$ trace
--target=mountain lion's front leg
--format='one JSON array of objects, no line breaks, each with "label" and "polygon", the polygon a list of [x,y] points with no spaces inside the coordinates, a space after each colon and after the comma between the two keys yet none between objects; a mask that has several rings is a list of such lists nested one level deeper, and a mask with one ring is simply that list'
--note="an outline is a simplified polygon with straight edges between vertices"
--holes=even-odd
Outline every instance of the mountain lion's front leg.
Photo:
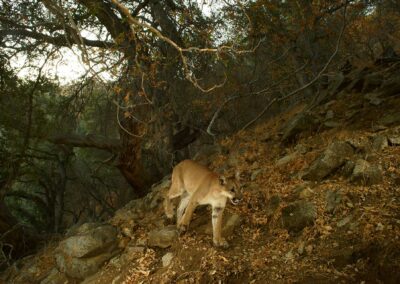
[{"label": "mountain lion's front leg", "polygon": [[225,207],[213,207],[212,210],[212,215],[213,235],[213,240],[214,246],[219,247],[227,248],[229,246],[226,240],[221,237],[222,225],[222,219],[224,208]]}]

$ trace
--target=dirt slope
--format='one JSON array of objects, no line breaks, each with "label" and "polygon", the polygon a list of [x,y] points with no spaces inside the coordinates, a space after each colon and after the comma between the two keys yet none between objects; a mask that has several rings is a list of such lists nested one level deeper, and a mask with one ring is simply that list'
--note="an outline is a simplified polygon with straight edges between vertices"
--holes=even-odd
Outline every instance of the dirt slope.
[{"label": "dirt slope", "polygon": [[[233,175],[234,169],[228,165],[236,165],[242,173],[244,199],[238,206],[228,205],[225,214],[225,235],[230,244],[230,249],[217,249],[213,247],[210,227],[211,213],[208,208],[199,208],[196,212],[188,232],[180,237],[173,236],[165,241],[167,248],[160,248],[149,239],[149,232],[158,233],[169,228],[174,230],[165,219],[162,207],[162,192],[168,188],[168,181],[156,186],[146,198],[132,202],[118,212],[110,222],[119,229],[119,242],[120,252],[103,266],[99,272],[86,279],[83,283],[400,283],[400,143],[400,80],[399,71],[391,65],[361,70],[356,70],[346,76],[331,96],[309,112],[318,122],[313,126],[303,128],[283,142],[282,138],[289,124],[305,110],[302,106],[251,129],[220,141],[216,153],[206,158],[213,169],[225,168]],[[27,260],[20,265],[18,272],[10,269],[5,275],[6,282],[21,283],[29,279],[31,283],[57,283],[61,279],[67,283],[78,283],[82,281],[57,274],[53,282],[47,282],[49,270],[56,265],[52,257],[54,247],[50,246],[34,257],[35,273],[28,274],[32,267]],[[302,180],[314,162],[327,160],[327,148],[338,141],[351,146],[351,155],[340,158],[332,170],[320,180]],[[358,165],[367,165],[368,169],[361,167],[361,177],[357,173]],[[382,79],[372,80],[373,75]]]}]

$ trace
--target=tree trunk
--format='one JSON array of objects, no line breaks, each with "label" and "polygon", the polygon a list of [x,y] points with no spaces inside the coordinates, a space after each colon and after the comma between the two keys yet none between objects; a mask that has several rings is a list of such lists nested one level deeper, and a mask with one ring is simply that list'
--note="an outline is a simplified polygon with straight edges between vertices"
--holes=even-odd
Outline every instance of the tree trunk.
[{"label": "tree trunk", "polygon": [[5,268],[9,263],[9,261],[22,257],[30,253],[35,250],[40,240],[38,236],[31,231],[21,225],[17,223],[16,219],[12,216],[7,207],[5,203],[3,197],[0,200],[0,244],[2,248],[2,252],[1,252],[6,259],[0,259],[0,269]]}]

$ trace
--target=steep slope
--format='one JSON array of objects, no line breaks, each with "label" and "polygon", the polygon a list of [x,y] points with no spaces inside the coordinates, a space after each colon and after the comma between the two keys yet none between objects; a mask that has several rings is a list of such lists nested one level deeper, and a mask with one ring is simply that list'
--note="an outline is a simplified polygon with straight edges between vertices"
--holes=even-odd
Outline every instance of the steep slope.
[{"label": "steep slope", "polygon": [[400,283],[400,75],[398,63],[386,63],[362,69],[355,69],[328,85],[317,106],[307,110],[300,106],[256,127],[223,140],[196,157],[214,169],[225,169],[232,174],[237,167],[242,173],[244,200],[237,206],[229,205],[225,212],[223,233],[230,243],[230,248],[225,250],[212,247],[210,208],[199,208],[196,212],[188,232],[179,238],[174,225],[165,220],[162,206],[163,194],[169,187],[168,177],[154,187],[151,193],[143,199],[133,201],[119,211],[108,223],[112,225],[87,224],[73,230],[61,243],[55,242],[35,256],[22,260],[3,274],[4,280],[11,283],[79,283],[85,278],[84,283],[344,283]]}]

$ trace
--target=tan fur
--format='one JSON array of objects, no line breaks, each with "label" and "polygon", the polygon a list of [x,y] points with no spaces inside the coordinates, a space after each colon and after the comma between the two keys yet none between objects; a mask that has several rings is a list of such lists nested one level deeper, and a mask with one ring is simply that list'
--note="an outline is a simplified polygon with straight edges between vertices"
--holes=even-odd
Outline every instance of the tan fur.
[{"label": "tan fur", "polygon": [[185,160],[174,167],[172,175],[171,186],[165,198],[164,204],[165,212],[168,218],[173,218],[174,210],[171,200],[181,196],[181,200],[177,210],[177,225],[180,231],[185,231],[190,223],[193,213],[197,205],[212,205],[212,210],[213,240],[214,245],[226,247],[228,244],[221,236],[222,215],[228,198],[233,203],[241,198],[240,186],[237,173],[236,178],[226,179],[222,176],[218,175],[207,168],[191,160]]}]

